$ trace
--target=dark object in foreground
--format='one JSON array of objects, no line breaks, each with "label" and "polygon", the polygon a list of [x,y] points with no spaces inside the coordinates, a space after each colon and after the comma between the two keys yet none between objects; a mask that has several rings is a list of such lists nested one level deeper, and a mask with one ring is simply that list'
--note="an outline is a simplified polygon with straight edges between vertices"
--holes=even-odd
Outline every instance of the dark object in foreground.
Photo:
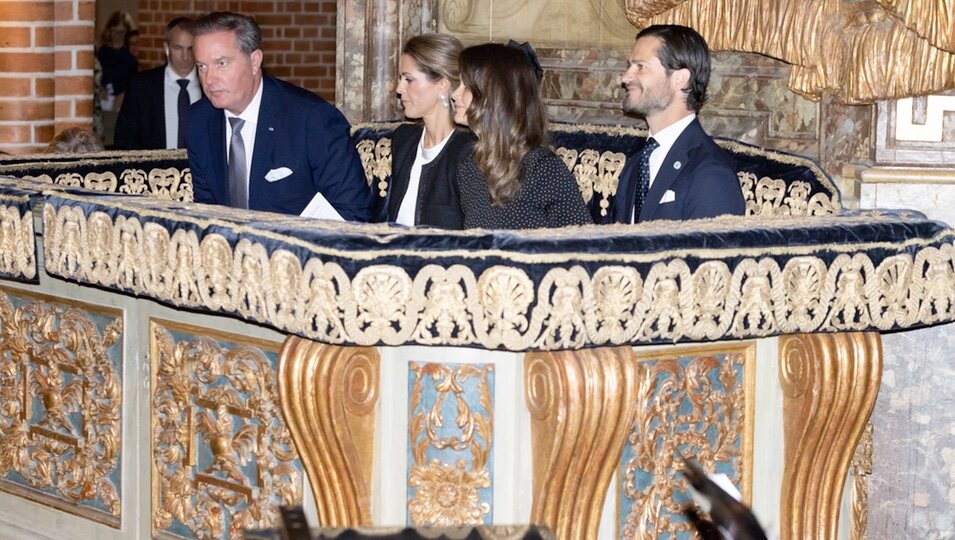
[{"label": "dark object in foreground", "polygon": [[709,515],[708,519],[698,510],[692,506],[685,507],[684,514],[693,525],[702,540],[767,540],[766,535],[750,509],[716,484],[696,465],[678,453],[685,466],[684,472],[692,487],[709,505],[709,509],[704,509]]},{"label": "dark object in foreground", "polygon": [[[504,526],[476,526],[433,528],[392,527],[360,528],[320,528],[309,530],[307,521],[301,507],[281,507],[282,524],[280,528],[244,532],[244,539],[250,540],[442,540],[557,540],[554,535],[547,527],[534,525]],[[426,535],[418,531],[427,531]]]}]

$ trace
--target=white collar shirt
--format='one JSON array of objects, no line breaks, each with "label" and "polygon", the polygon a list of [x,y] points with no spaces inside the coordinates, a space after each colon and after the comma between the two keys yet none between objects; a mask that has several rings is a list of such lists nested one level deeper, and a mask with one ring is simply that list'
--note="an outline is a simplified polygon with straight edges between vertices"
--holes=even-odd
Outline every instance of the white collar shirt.
[{"label": "white collar shirt", "polygon": [[179,76],[168,63],[164,71],[164,114],[166,135],[165,140],[165,148],[174,149],[178,147],[178,132],[179,128],[178,99],[180,87],[177,81],[183,78],[188,79],[187,91],[189,95],[190,104],[199,100],[202,95],[195,67],[186,77]]}]

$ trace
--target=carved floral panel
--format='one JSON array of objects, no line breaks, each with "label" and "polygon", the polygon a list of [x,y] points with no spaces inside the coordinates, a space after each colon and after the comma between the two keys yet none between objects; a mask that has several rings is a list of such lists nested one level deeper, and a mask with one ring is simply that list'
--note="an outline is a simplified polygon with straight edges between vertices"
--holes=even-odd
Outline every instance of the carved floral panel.
[{"label": "carved floral panel", "polygon": [[0,489],[118,529],[121,518],[121,468],[122,346],[123,320],[120,311],[59,298],[0,287]]},{"label": "carved floral panel", "polygon": [[152,369],[153,510],[152,526],[155,537],[196,538],[241,538],[243,528],[269,528],[277,523],[279,505],[302,504],[303,469],[279,409],[276,376],[278,344],[153,319],[150,324],[150,350]]},{"label": "carved floral panel", "polygon": [[682,514],[682,508],[691,501],[678,453],[698,464],[708,473],[725,473],[748,500],[751,472],[753,375],[754,345],[742,345],[663,351],[641,355],[641,371],[637,415],[618,469],[618,537],[646,539],[662,538],[683,540],[696,537]]},{"label": "carved floral panel", "polygon": [[412,362],[409,367],[409,429],[408,522],[415,525],[442,526],[491,523],[493,516],[491,507],[493,466],[492,453],[494,372],[492,364],[446,364],[432,363],[420,364]]}]

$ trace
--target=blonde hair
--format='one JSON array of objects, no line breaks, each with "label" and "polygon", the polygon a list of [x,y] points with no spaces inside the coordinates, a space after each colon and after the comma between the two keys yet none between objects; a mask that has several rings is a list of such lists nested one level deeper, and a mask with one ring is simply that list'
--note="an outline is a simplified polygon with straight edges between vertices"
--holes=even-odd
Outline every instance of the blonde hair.
[{"label": "blonde hair", "polygon": [[432,33],[413,37],[406,42],[401,53],[409,56],[423,73],[434,83],[439,81],[443,78],[448,80],[452,90],[459,84],[460,80],[458,58],[463,47],[462,43],[456,38],[445,34]]}]

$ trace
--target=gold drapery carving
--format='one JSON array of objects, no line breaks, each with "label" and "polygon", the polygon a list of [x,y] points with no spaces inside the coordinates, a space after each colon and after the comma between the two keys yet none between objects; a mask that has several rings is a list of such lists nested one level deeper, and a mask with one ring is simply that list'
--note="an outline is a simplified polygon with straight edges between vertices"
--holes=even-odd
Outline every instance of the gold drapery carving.
[{"label": "gold drapery carving", "polygon": [[[415,489],[415,495],[407,503],[412,525],[446,526],[482,523],[491,509],[490,504],[480,501],[479,489],[491,487],[490,474],[486,467],[491,452],[493,437],[493,410],[490,377],[494,365],[463,364],[459,365],[428,363],[422,365],[412,362],[409,369],[416,375],[409,402],[409,442],[414,463],[409,474],[409,485]],[[430,448],[438,451],[447,450],[470,453],[470,465],[460,458],[453,464],[445,463],[436,457],[428,460],[427,455]],[[426,376],[433,381],[435,392],[433,407],[415,412],[425,395],[424,382]],[[478,402],[474,408],[467,402],[466,386],[468,379],[477,379]],[[445,418],[442,408],[446,400],[454,403],[455,418]],[[452,436],[439,434],[441,427],[453,424],[457,429]]]},{"label": "gold drapery carving", "polygon": [[[119,528],[121,515],[120,482],[110,476],[120,469],[122,385],[120,374],[111,357],[108,351],[122,341],[123,318],[118,310],[105,309],[18,290],[0,288],[0,404],[0,477],[12,472],[21,476],[23,481],[11,482],[3,480],[4,489],[68,512]],[[103,330],[97,327],[94,315],[106,315]],[[20,306],[15,305],[12,297],[24,299]]]},{"label": "gold drapery carving", "polygon": [[834,334],[802,334],[780,337],[779,378],[784,396],[784,467],[780,506],[781,536],[783,540],[833,540],[837,538],[840,507],[845,479],[858,444],[875,403],[881,378],[882,357],[881,338],[876,332],[849,332]]},{"label": "gold drapery carving", "polygon": [[374,441],[375,409],[379,394],[380,360],[377,349],[369,347],[343,347],[323,344],[289,335],[281,350],[278,377],[282,410],[306,470],[316,502],[319,520],[322,527],[371,526],[371,488]]},{"label": "gold drapery carving", "polygon": [[774,2],[759,0],[626,0],[627,18],[638,28],[661,23],[684,24],[695,28],[705,37],[712,49],[760,53],[784,61],[792,65],[789,83],[790,90],[814,100],[829,92],[847,104],[861,104],[939,92],[955,87],[955,33],[952,15],[955,10],[955,0],[785,0]]},{"label": "gold drapery carving", "polygon": [[851,503],[852,509],[850,540],[864,540],[867,536],[868,514],[868,492],[869,478],[872,473],[873,445],[873,425],[870,421],[866,426],[852,461],[851,468],[853,479]]},{"label": "gold drapery carving", "polygon": [[530,522],[547,524],[558,538],[566,540],[597,538],[605,496],[636,413],[638,367],[633,349],[628,346],[572,351],[526,353],[524,363],[524,380],[525,396],[531,419],[533,461],[533,496]]},{"label": "gold drapery carving", "polygon": [[[153,319],[150,323],[150,351],[153,373],[152,419],[154,508],[152,521],[154,533],[167,529],[177,521],[186,527],[198,538],[241,538],[243,530],[275,526],[279,520],[279,505],[301,504],[302,478],[288,431],[278,416],[278,400],[272,365],[262,349],[276,350],[276,344]],[[232,348],[220,347],[218,340],[236,343]],[[188,339],[177,339],[173,332],[187,333]]]}]

